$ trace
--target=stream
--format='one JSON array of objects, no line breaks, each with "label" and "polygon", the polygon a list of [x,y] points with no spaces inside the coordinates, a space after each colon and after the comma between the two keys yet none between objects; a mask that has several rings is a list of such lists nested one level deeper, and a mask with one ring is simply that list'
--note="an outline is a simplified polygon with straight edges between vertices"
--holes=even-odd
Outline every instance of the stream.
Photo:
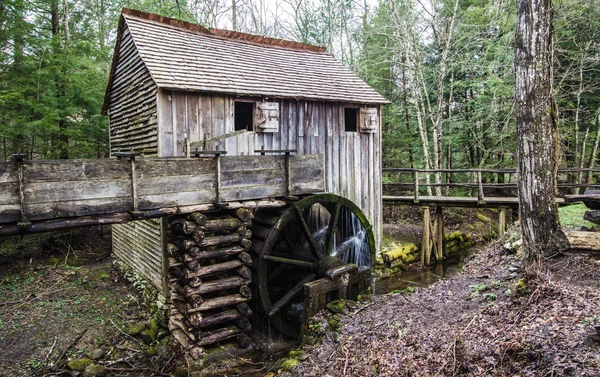
[{"label": "stream", "polygon": [[464,262],[467,258],[485,247],[484,245],[478,245],[460,250],[443,261],[430,268],[425,269],[421,271],[409,271],[374,282],[375,289],[374,290],[375,294],[384,294],[396,291],[405,290],[410,287],[419,288],[426,287],[442,279],[458,275],[462,270]]}]

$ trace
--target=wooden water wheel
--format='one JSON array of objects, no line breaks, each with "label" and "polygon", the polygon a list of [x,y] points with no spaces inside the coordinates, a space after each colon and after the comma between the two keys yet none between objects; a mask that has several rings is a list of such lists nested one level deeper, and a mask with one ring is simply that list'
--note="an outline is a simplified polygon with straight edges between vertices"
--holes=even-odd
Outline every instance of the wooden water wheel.
[{"label": "wooden water wheel", "polygon": [[254,291],[256,315],[264,323],[268,323],[270,331],[274,328],[281,334],[290,338],[298,338],[302,319],[303,289],[305,284],[319,278],[332,278],[331,273],[354,265],[371,267],[374,261],[375,243],[371,226],[359,207],[348,199],[332,194],[316,194],[291,203],[287,207],[260,210],[255,216],[253,223],[253,241]]}]

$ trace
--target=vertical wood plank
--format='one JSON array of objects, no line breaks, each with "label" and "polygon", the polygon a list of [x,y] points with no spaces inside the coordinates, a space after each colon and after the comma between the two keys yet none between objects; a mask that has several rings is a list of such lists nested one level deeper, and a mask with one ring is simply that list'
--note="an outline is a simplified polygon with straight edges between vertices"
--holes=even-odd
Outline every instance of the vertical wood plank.
[{"label": "vertical wood plank", "polygon": [[158,119],[160,120],[159,125],[160,142],[158,154],[159,157],[169,157],[173,155],[173,134],[172,101],[171,93],[167,91],[160,91],[158,97]]},{"label": "vertical wood plank", "polygon": [[297,111],[298,105],[298,101],[289,100],[289,111],[287,128],[289,133],[289,137],[288,138],[291,149],[297,149],[298,144],[297,141],[297,133],[298,135],[297,129],[298,109]]},{"label": "vertical wood plank", "polygon": [[306,154],[304,139],[305,128],[305,124],[306,102],[299,102],[297,109],[298,115],[297,128],[296,126],[297,131],[297,135],[298,147],[297,145],[298,154]]},{"label": "vertical wood plank", "polygon": [[190,93],[186,96],[187,102],[187,130],[188,128],[190,142],[196,142],[201,140],[200,134],[199,115],[199,98],[197,94]]},{"label": "vertical wood plank", "polygon": [[187,131],[187,122],[186,115],[187,117],[186,100],[187,94],[179,93],[175,93],[173,96],[173,110],[174,128],[173,126],[174,134],[174,142],[173,146],[174,150],[174,156],[184,156],[184,148],[185,140],[188,136]]},{"label": "vertical wood plank", "polygon": [[201,115],[200,117],[201,135],[201,140],[208,139],[213,137],[212,126],[212,97],[209,95],[202,95],[200,101],[201,110],[200,108]]},{"label": "vertical wood plank", "polygon": [[282,150],[289,146],[289,124],[287,121],[289,117],[289,111],[288,100],[280,100],[279,103],[280,112],[279,117],[280,121],[279,130],[279,139],[280,137],[279,143]]},{"label": "vertical wood plank", "polygon": [[[212,95],[212,137],[216,137],[225,134],[225,101],[223,96],[219,95]],[[212,143],[211,150],[215,150],[218,145],[219,149],[223,150],[224,146],[223,140]]]}]

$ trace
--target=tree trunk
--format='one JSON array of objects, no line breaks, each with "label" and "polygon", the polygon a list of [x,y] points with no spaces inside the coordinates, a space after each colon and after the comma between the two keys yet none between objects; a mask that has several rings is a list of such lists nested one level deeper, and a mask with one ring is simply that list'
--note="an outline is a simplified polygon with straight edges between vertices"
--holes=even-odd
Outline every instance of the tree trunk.
[{"label": "tree trunk", "polygon": [[559,146],[556,105],[553,90],[553,55],[552,0],[517,0],[517,16],[515,50],[515,62],[516,84],[515,89],[517,136],[519,210],[524,248],[527,257],[530,261],[558,253],[568,248],[568,241],[561,229],[555,197],[557,188],[556,176],[559,163]]}]

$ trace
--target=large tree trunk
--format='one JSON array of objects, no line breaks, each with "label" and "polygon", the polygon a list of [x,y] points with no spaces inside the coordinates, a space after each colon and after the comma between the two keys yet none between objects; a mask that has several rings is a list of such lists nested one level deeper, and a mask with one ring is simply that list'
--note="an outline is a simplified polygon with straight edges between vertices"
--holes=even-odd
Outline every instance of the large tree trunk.
[{"label": "large tree trunk", "polygon": [[556,177],[559,161],[559,144],[557,122],[557,113],[553,90],[553,55],[552,0],[517,0],[517,17],[515,59],[516,85],[515,91],[518,152],[518,183],[520,220],[525,252],[530,261],[541,257],[555,254],[568,248],[568,241],[561,229],[555,197],[557,188]]}]

